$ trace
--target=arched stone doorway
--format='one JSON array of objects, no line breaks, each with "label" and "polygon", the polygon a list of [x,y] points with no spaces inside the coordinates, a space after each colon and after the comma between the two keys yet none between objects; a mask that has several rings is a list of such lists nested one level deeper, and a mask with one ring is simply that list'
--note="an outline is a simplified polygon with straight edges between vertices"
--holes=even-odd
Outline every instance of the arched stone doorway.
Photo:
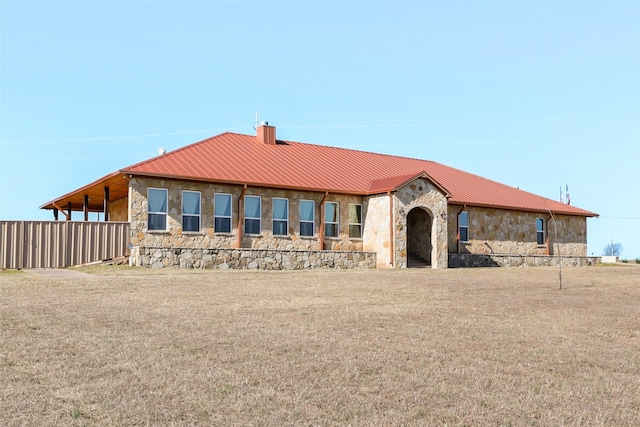
[{"label": "arched stone doorway", "polygon": [[432,254],[433,250],[432,241],[432,229],[433,221],[431,216],[427,211],[422,208],[416,207],[411,210],[407,216],[407,234],[406,238],[407,250],[407,267],[423,267],[432,265]]}]

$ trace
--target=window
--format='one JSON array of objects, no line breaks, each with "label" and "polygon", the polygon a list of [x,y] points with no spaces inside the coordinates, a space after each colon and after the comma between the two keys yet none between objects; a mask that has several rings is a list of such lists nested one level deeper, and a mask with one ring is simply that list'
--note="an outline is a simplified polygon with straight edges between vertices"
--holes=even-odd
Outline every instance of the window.
[{"label": "window", "polygon": [[339,233],[339,206],[337,202],[326,202],[325,205],[325,233],[324,233],[326,237],[338,237]]},{"label": "window", "polygon": [[315,220],[315,202],[310,200],[300,200],[299,204],[300,222],[300,236],[309,236],[313,237],[315,234],[314,226]]},{"label": "window", "polygon": [[362,205],[358,204],[349,204],[349,238],[362,238]]},{"label": "window", "polygon": [[245,204],[245,233],[250,234],[261,234],[261,200],[260,196],[245,196],[244,200]]},{"label": "window", "polygon": [[461,211],[458,218],[459,224],[459,240],[463,242],[469,242],[469,212],[465,211]]},{"label": "window", "polygon": [[288,199],[284,198],[273,198],[273,235],[288,235],[288,224],[289,208]]},{"label": "window", "polygon": [[536,219],[537,243],[539,245],[545,245],[545,222],[543,218],[538,218]]},{"label": "window", "polygon": [[231,194],[217,193],[214,196],[214,232],[219,233],[231,233],[232,209],[231,207],[232,203],[232,198]]},{"label": "window", "polygon": [[168,195],[168,189],[158,189],[148,188],[148,230],[167,230],[167,217]]},{"label": "window", "polygon": [[201,192],[191,191],[185,191],[182,192],[182,230],[188,232],[199,232],[200,230]]}]

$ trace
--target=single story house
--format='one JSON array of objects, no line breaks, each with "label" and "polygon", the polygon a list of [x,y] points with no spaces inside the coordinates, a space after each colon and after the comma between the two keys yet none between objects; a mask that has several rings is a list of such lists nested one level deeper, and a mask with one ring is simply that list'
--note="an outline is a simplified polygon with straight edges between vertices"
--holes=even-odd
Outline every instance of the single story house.
[{"label": "single story house", "polygon": [[253,135],[223,133],[119,170],[44,204],[40,208],[53,210],[56,220],[60,211],[69,219],[72,211],[84,211],[86,220],[89,212],[104,212],[105,221],[126,221],[130,223],[130,254],[132,265],[226,268],[405,267],[414,263],[439,268],[481,265],[549,265],[560,254],[574,266],[592,262],[587,256],[587,219],[598,214],[546,198],[432,161],[276,139],[276,127],[263,123]]}]

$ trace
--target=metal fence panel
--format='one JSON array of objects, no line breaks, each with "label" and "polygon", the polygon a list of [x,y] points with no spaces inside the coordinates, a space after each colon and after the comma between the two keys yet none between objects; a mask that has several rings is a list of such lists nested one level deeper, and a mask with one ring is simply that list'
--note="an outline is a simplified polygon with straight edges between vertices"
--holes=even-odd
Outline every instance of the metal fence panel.
[{"label": "metal fence panel", "polygon": [[130,228],[129,223],[124,222],[36,221],[0,221],[0,268],[7,269],[30,268],[60,268],[120,257],[128,255],[129,232]]}]

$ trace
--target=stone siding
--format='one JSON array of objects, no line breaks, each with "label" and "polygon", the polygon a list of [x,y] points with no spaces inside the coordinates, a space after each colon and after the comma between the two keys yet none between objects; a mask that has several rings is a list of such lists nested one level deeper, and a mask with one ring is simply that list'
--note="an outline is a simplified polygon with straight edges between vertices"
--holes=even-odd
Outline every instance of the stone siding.
[{"label": "stone siding", "polygon": [[302,251],[251,249],[205,249],[183,248],[149,247],[138,247],[131,257],[133,265],[161,268],[233,269],[286,270],[321,269],[357,269],[376,268],[376,254],[371,252],[351,251]]},{"label": "stone siding", "polygon": [[[213,249],[234,248],[238,246],[238,220],[239,198],[244,186],[135,177],[130,179],[131,245],[138,246],[172,248],[202,248]],[[246,190],[245,195],[261,196],[261,234],[244,234],[241,246],[245,248],[259,249],[302,250],[319,250],[320,206],[324,193],[250,187]],[[366,214],[366,207],[361,196],[337,195],[329,194],[325,201],[338,202],[340,216],[339,237],[335,238],[324,237],[324,250],[362,251],[363,247],[363,239],[352,239],[348,237],[349,225],[348,207],[349,203],[363,204],[363,219]],[[167,231],[147,231],[147,215],[148,209],[147,188],[160,188],[168,190],[168,208]],[[181,225],[182,190],[197,191],[201,192],[201,230],[197,232],[183,232]],[[232,194],[232,233],[217,233],[214,229],[214,209],[213,202],[215,193]],[[272,235],[272,201],[274,197],[289,199],[289,235],[285,236]],[[315,237],[299,236],[299,201],[302,199],[315,201]]]},{"label": "stone siding", "polygon": [[431,247],[431,268],[447,268],[448,264],[447,253],[447,199],[442,192],[426,179],[419,178],[404,186],[394,193],[394,267],[406,268],[408,251],[407,242],[407,218],[412,209],[422,209],[427,213],[432,222],[429,246]]},{"label": "stone siding", "polygon": [[[548,213],[523,212],[490,208],[470,207],[464,207],[465,211],[469,212],[469,241],[457,243],[457,216],[463,206],[451,205],[448,208],[449,249],[451,253],[456,253],[510,255],[547,255],[547,245],[537,245],[536,219],[541,218],[545,219],[546,235],[549,239],[549,255],[557,255],[577,257],[583,257],[587,255],[586,230],[586,217],[559,215],[555,215],[555,224]],[[556,242],[556,232],[558,237]]]},{"label": "stone siding", "polygon": [[470,267],[523,267],[546,266],[558,266],[560,265],[568,267],[587,266],[594,265],[600,262],[600,257],[574,256],[564,256],[526,255],[509,255],[487,254],[473,254],[467,253],[455,254],[449,254],[449,267],[453,268]]}]

